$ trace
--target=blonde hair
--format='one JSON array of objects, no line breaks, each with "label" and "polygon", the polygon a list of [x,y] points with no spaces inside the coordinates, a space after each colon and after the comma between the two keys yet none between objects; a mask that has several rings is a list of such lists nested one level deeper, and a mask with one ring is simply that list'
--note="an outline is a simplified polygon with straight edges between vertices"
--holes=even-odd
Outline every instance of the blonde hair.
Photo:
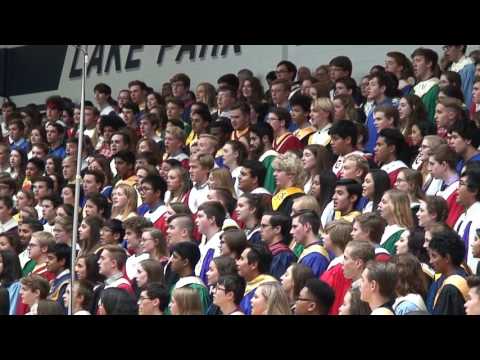
[{"label": "blonde hair", "polygon": [[183,143],[184,141],[185,143],[185,132],[179,127],[175,126],[171,126],[166,129],[166,134],[168,134],[172,136],[176,139]]},{"label": "blonde hair", "polygon": [[350,154],[345,157],[344,162],[348,160],[355,162],[357,168],[361,170],[363,174],[362,178],[364,178],[369,171],[370,169],[368,161],[362,156],[358,154]]},{"label": "blonde hair", "polygon": [[325,232],[328,234],[333,245],[342,250],[344,250],[347,244],[352,240],[351,233],[353,229],[352,223],[345,220],[335,220],[326,225]]},{"label": "blonde hair", "polygon": [[333,122],[335,113],[334,106],[333,102],[328,98],[326,97],[320,97],[316,99],[315,99],[312,104],[314,109],[318,111],[319,110],[321,110],[329,113],[329,122]]},{"label": "blonde hair", "polygon": [[295,154],[291,152],[286,152],[285,154],[281,154],[273,161],[272,165],[274,169],[281,171],[285,171],[287,174],[294,175],[294,177],[292,180],[292,185],[298,187],[303,188],[307,175],[302,162],[299,157]]},{"label": "blonde hair", "polygon": [[265,315],[291,315],[291,312],[288,297],[285,291],[282,286],[279,282],[270,282],[262,284],[258,287],[257,292],[266,299],[266,308]]},{"label": "blonde hair", "polygon": [[390,203],[393,204],[393,213],[394,219],[396,224],[408,229],[413,227],[414,223],[409,198],[407,194],[399,190],[395,189],[391,189],[386,192],[385,195],[388,195],[390,199]]},{"label": "blonde hair", "polygon": [[37,231],[32,234],[32,238],[34,237],[38,240],[40,247],[49,246],[47,245],[53,244],[51,245],[55,244],[55,239],[52,233],[44,231]]},{"label": "blonde hair", "polygon": [[215,182],[215,187],[217,188],[219,187],[227,189],[236,199],[236,194],[234,186],[234,182],[232,177],[230,171],[225,168],[214,168],[210,173],[210,174],[213,178]]},{"label": "blonde hair", "polygon": [[119,208],[112,205],[112,219],[120,215],[124,220],[131,212],[136,213],[137,205],[137,192],[133,187],[128,185],[124,183],[115,186],[114,191],[120,189],[122,190],[127,198],[127,205],[123,208]]},{"label": "blonde hair", "polygon": [[179,315],[203,315],[202,305],[199,292],[193,288],[187,287],[182,287],[174,290],[172,296],[177,304],[179,312]]},{"label": "blonde hair", "polygon": [[214,159],[212,155],[208,154],[203,154],[196,153],[196,154],[191,156],[190,159],[190,163],[194,162],[198,162],[200,166],[204,169],[212,170],[210,169],[214,168]]},{"label": "blonde hair", "polygon": [[300,212],[301,211],[306,210],[310,210],[315,212],[316,213],[320,216],[321,214],[321,210],[317,200],[314,196],[310,195],[304,195],[297,198],[293,201],[294,206],[299,207]]},{"label": "blonde hair", "polygon": [[218,148],[219,142],[219,141],[214,135],[210,134],[202,134],[200,135],[199,135],[198,139],[200,139],[204,138],[209,140],[210,145],[216,149]]}]

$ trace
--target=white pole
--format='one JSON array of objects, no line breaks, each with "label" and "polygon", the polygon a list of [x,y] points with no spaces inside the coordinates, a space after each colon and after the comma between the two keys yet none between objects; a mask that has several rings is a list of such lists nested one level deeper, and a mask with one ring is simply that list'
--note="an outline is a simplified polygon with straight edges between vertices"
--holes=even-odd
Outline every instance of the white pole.
[{"label": "white pole", "polygon": [[83,64],[81,88],[80,120],[78,135],[77,167],[75,181],[75,199],[74,208],[73,231],[72,241],[71,264],[70,298],[69,301],[68,314],[73,316],[73,284],[75,280],[75,271],[76,249],[79,223],[78,222],[80,206],[80,191],[81,173],[82,157],[84,122],[85,92],[86,70],[88,60],[87,45],[84,50],[81,45],[77,47],[83,54]]}]

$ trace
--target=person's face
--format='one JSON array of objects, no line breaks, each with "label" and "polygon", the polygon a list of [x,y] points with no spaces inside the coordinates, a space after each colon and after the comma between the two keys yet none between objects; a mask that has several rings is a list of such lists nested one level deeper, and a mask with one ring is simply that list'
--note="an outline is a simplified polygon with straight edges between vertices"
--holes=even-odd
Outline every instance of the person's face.
[{"label": "person's face", "polygon": [[359,170],[355,161],[350,159],[346,159],[344,163],[341,178],[350,179],[356,180],[359,176],[358,171],[359,173]]},{"label": "person's face", "polygon": [[204,211],[200,210],[202,211],[198,211],[197,216],[195,220],[195,222],[197,226],[200,233],[205,234],[206,234],[209,229],[211,225],[211,223]]},{"label": "person's face", "polygon": [[178,150],[181,146],[180,141],[172,135],[168,133],[167,133],[165,137],[165,145],[167,152],[172,153]]},{"label": "person's face", "polygon": [[156,245],[156,241],[153,237],[150,232],[147,231],[142,233],[141,240],[140,244],[142,253],[147,253],[151,254],[155,251]]},{"label": "person's face", "polygon": [[11,217],[11,209],[7,208],[2,200],[1,202],[0,200],[0,220],[2,220],[4,222]]},{"label": "person's face", "polygon": [[403,192],[408,193],[409,193],[410,189],[410,187],[407,180],[406,179],[404,172],[400,172],[397,177],[395,184],[394,183],[395,188]]},{"label": "person's face", "polygon": [[289,91],[284,88],[283,84],[274,84],[276,85],[272,85],[272,87],[271,91],[273,103],[276,105],[280,105],[286,102],[288,99]]},{"label": "person's face", "polygon": [[10,165],[12,168],[16,168],[20,166],[21,162],[21,158],[20,154],[16,151],[12,151],[10,155],[9,161]]},{"label": "person's face", "polygon": [[115,267],[110,255],[110,254],[107,250],[103,250],[98,261],[99,269],[99,273],[107,277],[111,275]]},{"label": "person's face", "polygon": [[375,161],[379,164],[381,164],[389,160],[390,156],[391,153],[390,148],[386,142],[384,137],[380,136],[377,140],[374,151],[375,153]]},{"label": "person's face", "polygon": [[307,149],[304,149],[303,152],[302,160],[304,168],[308,171],[309,171],[315,168],[316,164],[316,159],[314,155],[311,150]]},{"label": "person's face", "polygon": [[275,236],[275,232],[274,229],[270,223],[271,215],[263,215],[260,224],[261,233],[261,237],[264,242],[268,244],[272,242]]},{"label": "person's face", "polygon": [[143,96],[141,88],[139,85],[134,85],[129,88],[130,96],[133,103],[138,104],[138,105],[142,103],[143,99]]},{"label": "person's face", "polygon": [[450,119],[448,109],[446,109],[444,105],[443,105],[439,103],[436,106],[435,111],[435,115],[434,117],[436,122],[437,128],[441,127],[442,128],[448,128],[450,124]]},{"label": "person's face", "polygon": [[301,85],[301,94],[306,96],[310,96],[310,89],[312,85],[312,81],[308,79],[304,79]]},{"label": "person's face", "polygon": [[203,85],[198,85],[196,91],[196,99],[197,101],[206,103],[205,98],[206,100],[206,91]]},{"label": "person's face", "polygon": [[381,112],[375,112],[374,115],[374,124],[377,130],[377,132],[379,132],[384,129],[393,127],[393,119],[391,118],[386,117],[385,113]]},{"label": "person's face", "polygon": [[223,148],[223,155],[224,163],[227,164],[232,164],[236,163],[236,157],[232,147],[230,144],[225,144]]},{"label": "person's face", "polygon": [[435,250],[428,248],[428,252],[430,260],[430,264],[434,271],[438,273],[444,273],[447,271],[449,262],[449,256],[448,254],[445,258],[441,255]]},{"label": "person's face", "polygon": [[173,252],[172,256],[171,257],[171,265],[172,271],[178,274],[188,263],[188,260],[181,257],[177,252]]},{"label": "person's face", "polygon": [[319,175],[315,175],[312,182],[312,186],[310,191],[310,195],[317,197],[320,195],[321,189],[320,177]]},{"label": "person's face", "polygon": [[27,245],[28,244],[30,240],[32,235],[32,231],[29,225],[24,224],[20,224],[18,227],[18,232],[20,239],[20,240],[23,245]]},{"label": "person's face", "polygon": [[130,95],[128,91],[120,91],[117,98],[118,105],[120,108],[121,109],[130,99]]},{"label": "person's face", "polygon": [[334,82],[335,81],[341,78],[348,77],[349,75],[348,71],[347,71],[342,68],[335,66],[330,66],[329,68],[329,72],[330,80]]},{"label": "person's face", "polygon": [[463,54],[462,51],[463,46],[447,45],[443,46],[444,54],[447,60],[454,62],[459,60]]},{"label": "person's face", "polygon": [[353,226],[351,234],[353,240],[360,241],[370,241],[369,234],[368,232],[363,230],[359,223],[357,221],[353,221]]},{"label": "person's face", "polygon": [[443,73],[440,77],[440,79],[439,84],[438,84],[440,88],[444,88],[448,86],[449,85],[450,85],[449,81],[446,75],[444,74]]},{"label": "person's face", "polygon": [[106,227],[103,227],[100,232],[100,241],[102,245],[111,244],[117,244],[118,241],[117,240],[113,232],[110,228]]},{"label": "person's face", "polygon": [[402,66],[398,65],[398,64],[394,58],[387,56],[385,60],[385,70],[394,74],[396,74],[402,71]]},{"label": "person's face", "polygon": [[144,169],[138,169],[136,173],[137,179],[138,180],[138,184],[142,184],[140,183],[145,179],[148,174],[146,170]]},{"label": "person's face", "polygon": [[95,176],[90,174],[86,174],[83,178],[83,189],[85,194],[88,195],[99,192],[100,188],[101,188],[102,184],[97,183],[96,180]]},{"label": "person's face", "polygon": [[294,283],[292,275],[292,266],[289,266],[286,271],[281,277],[281,283],[283,288],[287,294],[291,292],[293,289]]},{"label": "person's face", "polygon": [[277,169],[274,169],[274,173],[273,173],[277,187],[280,189],[286,188],[288,185],[290,181],[290,176],[286,171]]},{"label": "person's face", "polygon": [[[243,112],[239,109],[233,109],[235,110],[231,110],[230,114],[231,124],[234,130],[242,130],[248,127],[249,119],[249,114],[243,114]],[[193,128],[193,123],[192,126]]]},{"label": "person's face", "polygon": [[69,159],[64,159],[62,163],[62,172],[65,179],[70,180],[74,178],[76,169],[75,168],[75,164]]},{"label": "person's face", "polygon": [[167,180],[168,176],[168,172],[172,169],[172,166],[166,162],[163,162],[161,165],[159,173],[162,178],[166,180]]},{"label": "person's face", "polygon": [[173,192],[176,191],[180,189],[182,185],[182,180],[180,175],[178,171],[174,169],[173,169],[168,172],[167,179],[167,189]]},{"label": "person's face", "polygon": [[449,146],[458,154],[462,156],[467,152],[469,147],[471,144],[471,140],[467,140],[462,137],[455,131],[454,130],[448,140]]},{"label": "person's face", "polygon": [[67,204],[74,204],[74,194],[72,190],[68,187],[64,187],[62,190],[61,195],[62,198],[64,203]]},{"label": "person's face", "polygon": [[471,288],[469,291],[468,295],[468,299],[464,305],[465,309],[467,315],[480,315],[480,297],[478,293],[478,289],[476,288]]},{"label": "person's face", "polygon": [[349,146],[350,142],[346,141],[348,140],[340,137],[341,136],[336,135],[332,135],[331,138],[331,145],[333,153],[339,155],[344,155],[349,152],[350,152],[350,148]]},{"label": "person's face", "polygon": [[140,245],[141,239],[136,232],[131,229],[127,228],[125,231],[125,238],[127,242],[128,248],[134,250],[138,249]]},{"label": "person's face", "polygon": [[319,108],[315,108],[313,104],[311,107],[310,116],[310,120],[312,125],[318,129],[322,128],[324,125],[328,123],[329,119],[329,112],[323,110]]},{"label": "person's face", "polygon": [[158,307],[158,300],[156,299],[151,299],[149,298],[146,290],[145,290],[141,292],[138,303],[139,309],[139,315],[153,315]]},{"label": "person's face", "polygon": [[245,222],[248,220],[251,215],[251,209],[246,198],[242,197],[240,197],[237,202],[237,207],[236,205],[235,211],[237,215],[239,220]]},{"label": "person's face", "polygon": [[125,144],[122,136],[117,134],[112,136],[110,147],[112,154],[113,155],[114,155],[119,151],[123,150],[127,150],[127,148],[126,144]]},{"label": "person's face", "polygon": [[302,244],[304,243],[308,235],[308,230],[306,225],[302,225],[299,221],[299,217],[295,217],[292,221],[291,231],[290,232],[293,237],[293,238],[297,243]]},{"label": "person's face", "polygon": [[258,179],[257,178],[252,176],[251,171],[251,169],[243,167],[241,168],[239,179],[239,189],[245,192],[249,192],[256,188],[259,185],[261,186],[262,184],[257,184]]},{"label": "person's face", "polygon": [[458,203],[466,207],[468,207],[476,201],[476,193],[469,190],[467,186],[467,182],[468,178],[466,176],[462,176],[459,183],[458,192],[457,203]]},{"label": "person's face", "polygon": [[471,246],[472,252],[472,256],[475,258],[480,258],[480,239],[478,235],[479,234],[476,234],[470,246]]},{"label": "person's face", "polygon": [[53,144],[59,141],[59,134],[57,130],[54,126],[47,126],[46,131],[47,142],[50,144]]},{"label": "person's face", "polygon": [[84,221],[82,221],[82,222],[79,229],[79,240],[83,242],[88,241],[88,240],[90,237],[90,226]]},{"label": "person's face", "polygon": [[388,194],[384,194],[378,206],[381,216],[385,219],[391,219],[393,216],[393,209],[394,207]]},{"label": "person's face", "polygon": [[412,128],[410,138],[411,136],[411,141],[413,146],[420,146],[422,142],[423,138],[422,134],[418,126],[417,125],[413,125]]},{"label": "person's face", "polygon": [[67,244],[71,237],[71,233],[70,235],[63,227],[58,224],[55,224],[53,229],[53,233],[55,238],[56,243],[63,243]]},{"label": "person's face", "polygon": [[431,63],[427,63],[427,62],[424,56],[420,56],[418,55],[414,57],[413,56],[412,63],[415,77],[419,80],[423,80],[427,75],[431,66]]},{"label": "person's face", "polygon": [[252,96],[252,90],[253,90],[251,82],[249,80],[245,80],[247,81],[244,81],[241,91],[242,91],[242,95],[246,98],[248,98]]},{"label": "person's face", "polygon": [[251,249],[247,248],[242,253],[239,259],[236,260],[237,269],[239,276],[244,277],[246,280],[252,272],[251,265],[248,264],[248,262],[247,257],[250,250]]},{"label": "person's face", "polygon": [[369,81],[368,92],[368,98],[376,100],[380,98],[385,92],[385,86],[380,86],[378,82],[378,79],[375,77]]},{"label": "person's face", "polygon": [[50,175],[54,173],[55,171],[55,165],[54,161],[50,158],[46,160],[46,162],[45,169],[47,174]]},{"label": "person's face", "polygon": [[[197,113],[192,113],[191,118],[191,122],[192,130],[197,134],[201,133],[207,128],[208,124],[209,123],[204,122],[201,116]],[[232,122],[232,127],[233,125],[233,120]]]},{"label": "person's face", "polygon": [[13,141],[18,141],[23,135],[23,131],[20,130],[17,124],[11,124],[9,127],[9,134]]},{"label": "person's face", "polygon": [[360,260],[352,258],[350,248],[347,246],[344,251],[344,263],[343,270],[345,278],[354,280],[358,278],[361,272],[360,263],[359,265]]},{"label": "person's face", "polygon": [[173,103],[168,103],[166,107],[167,118],[170,120],[175,119],[179,119],[181,118],[182,110],[180,107]]},{"label": "person's face", "polygon": [[368,278],[368,274],[369,270],[368,269],[364,269],[361,276],[361,284],[360,288],[361,296],[360,296],[362,301],[367,302],[371,299],[373,291],[372,286],[372,282],[370,282]]},{"label": "person's face", "polygon": [[[46,154],[44,150],[36,146],[35,145],[32,149],[32,157],[37,158],[44,160],[47,154]],[[28,165],[27,166],[28,168]]]},{"label": "person's face", "polygon": [[39,295],[40,295],[38,290],[34,292],[28,287],[24,285],[21,285],[20,293],[22,302],[23,303],[27,305],[31,306],[36,303],[39,299]]},{"label": "person's face", "polygon": [[220,276],[218,270],[214,261],[211,261],[209,265],[209,268],[206,275],[207,275],[207,285],[210,286],[217,284],[219,276]]},{"label": "person's face", "polygon": [[349,291],[345,294],[343,302],[339,309],[339,315],[351,315],[351,292]]},{"label": "person's face", "polygon": [[85,258],[79,258],[76,263],[75,266],[75,272],[78,279],[79,280],[83,280],[87,278],[87,270],[85,260]]},{"label": "person's face", "polygon": [[395,245],[397,254],[405,254],[409,252],[408,243],[408,238],[410,234],[411,233],[407,230],[403,232],[400,238],[396,243]]},{"label": "person's face", "polygon": [[255,133],[251,132],[250,135],[249,148],[250,152],[262,152],[263,150],[263,145],[261,140],[259,136]]},{"label": "person's face", "polygon": [[112,200],[113,206],[120,208],[123,208],[127,206],[128,200],[128,199],[125,192],[121,188],[117,188],[116,190],[115,188],[112,194]]},{"label": "person's face", "polygon": [[58,274],[61,269],[63,269],[65,262],[64,260],[60,261],[58,259],[53,253],[48,253],[47,256],[47,260],[46,264],[47,266],[47,270],[54,273],[54,274]]},{"label": "person's face", "polygon": [[339,95],[343,94],[347,95],[351,95],[352,91],[353,90],[349,90],[344,83],[340,82],[337,82],[335,85],[335,95]]},{"label": "person's face", "polygon": [[30,179],[39,175],[39,171],[38,169],[33,163],[29,162],[26,167],[26,171],[25,173],[28,178],[30,178]]},{"label": "person's face", "polygon": [[439,179],[444,174],[446,170],[446,166],[445,163],[439,163],[436,159],[435,161],[434,156],[430,156],[428,162],[429,160],[429,170],[433,177]]},{"label": "person's face", "polygon": [[[0,235],[0,250],[13,250],[8,240],[5,236]],[[0,268],[0,275],[2,272],[2,268]],[[0,262],[2,261],[1,258],[2,259],[0,255]]]},{"label": "person's face", "polygon": [[139,264],[137,267],[137,276],[136,278],[139,288],[143,288],[148,282],[148,274],[142,266],[142,265]]},{"label": "person's face", "polygon": [[343,120],[346,118],[346,114],[345,107],[340,99],[336,99],[333,101],[334,105],[334,109],[335,113],[334,114],[335,120]]},{"label": "person's face", "polygon": [[149,94],[147,97],[147,105],[148,109],[150,109],[156,106],[159,106],[158,102],[154,94]]},{"label": "person's face", "polygon": [[293,105],[295,106],[292,106],[290,113],[293,121],[297,124],[303,124],[309,117],[309,113],[304,111],[304,110],[301,106],[297,105]]},{"label": "person's face", "polygon": [[311,312],[315,307],[315,303],[312,299],[312,296],[306,287],[304,287],[300,292],[295,304],[295,315],[306,315],[311,314]]},{"label": "person's face", "polygon": [[335,191],[333,196],[334,208],[336,211],[340,211],[342,214],[347,213],[352,209],[353,204],[353,200],[351,196],[349,194],[347,190],[346,186],[336,186]]},{"label": "person's face", "polygon": [[189,166],[190,166],[189,172],[191,177],[192,182],[199,182],[203,181],[206,176],[207,178],[208,172],[208,170],[202,168],[198,162],[199,161],[191,161]]},{"label": "person's face", "polygon": [[115,165],[117,172],[118,175],[122,177],[122,178],[127,176],[132,170],[132,165],[128,164],[127,162],[120,158],[115,158]]},{"label": "person's face", "polygon": [[436,221],[436,217],[435,215],[428,212],[427,205],[423,200],[420,204],[420,205],[419,209],[417,213],[417,217],[419,221],[419,226],[424,227],[422,228],[428,227]]},{"label": "person's face", "polygon": [[369,172],[365,177],[364,181],[362,184],[362,188],[363,190],[362,195],[371,199],[373,198],[375,191],[375,186],[374,181],[371,174]]},{"label": "person's face", "polygon": [[257,289],[251,301],[252,311],[251,315],[265,315],[265,313],[267,309],[267,300],[261,293],[258,289]]},{"label": "person's face", "polygon": [[200,138],[198,141],[198,143],[199,153],[204,154],[212,154],[212,156],[215,152],[215,149],[211,142],[208,138]]},{"label": "person's face", "polygon": [[277,79],[282,80],[287,80],[291,81],[293,77],[293,73],[288,70],[286,65],[285,65],[281,64],[283,65],[278,66],[276,70]]},{"label": "person's face", "polygon": [[177,82],[172,82],[172,88],[173,96],[178,97],[184,97],[186,94],[188,90],[188,89],[183,82],[179,81],[175,81]]},{"label": "person's face", "polygon": [[421,144],[420,147],[420,151],[422,159],[422,161],[428,161],[429,156],[428,154],[431,148],[427,140],[423,139]]},{"label": "person's face", "polygon": [[170,247],[171,246],[183,240],[182,232],[182,228],[178,222],[178,219],[174,219],[169,223],[166,233],[167,231],[167,243]]},{"label": "person's face", "polygon": [[94,126],[97,122],[97,117],[92,110],[87,108],[86,110],[85,108],[85,117],[84,115],[85,126],[89,127]]},{"label": "person's face", "polygon": [[42,213],[42,217],[47,220],[53,220],[55,217],[56,216],[55,207],[52,201],[48,200],[43,200],[41,201]]},{"label": "person's face", "polygon": [[[480,104],[480,82],[475,82],[473,86],[473,90],[472,91],[473,95],[472,99],[475,104]],[[480,73],[480,65],[477,65],[477,69],[479,73]],[[480,76],[480,74],[479,75],[476,76]]]},{"label": "person's face", "polygon": [[140,122],[140,132],[142,137],[150,137],[154,134],[153,131],[153,127],[149,120],[143,119]]},{"label": "person's face", "polygon": [[19,191],[16,196],[17,198],[17,208],[20,209],[21,209],[27,206],[31,206],[31,203],[26,195],[21,191]]}]

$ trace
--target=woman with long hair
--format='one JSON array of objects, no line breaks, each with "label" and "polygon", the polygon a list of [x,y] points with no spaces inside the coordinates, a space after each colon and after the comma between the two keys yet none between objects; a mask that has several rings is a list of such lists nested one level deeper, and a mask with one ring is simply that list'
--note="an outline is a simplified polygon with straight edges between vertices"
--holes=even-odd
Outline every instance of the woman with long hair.
[{"label": "woman with long hair", "polygon": [[402,133],[407,139],[407,143],[412,144],[411,138],[412,128],[413,125],[424,121],[428,121],[427,111],[422,101],[419,96],[413,95],[405,95],[400,99],[398,108],[399,118],[399,123],[400,129]]},{"label": "woman with long hair", "polygon": [[170,310],[172,315],[203,315],[203,311],[201,299],[199,292],[195,289],[188,287],[182,287],[174,289],[172,294],[170,306]]},{"label": "woman with long hair", "polygon": [[371,311],[369,304],[361,300],[360,295],[361,295],[359,287],[353,287],[346,293],[342,304],[339,309],[339,315],[370,315]]},{"label": "woman with long hair", "polygon": [[209,189],[219,188],[223,188],[228,189],[234,198],[236,198],[235,185],[230,171],[226,168],[215,168],[210,171],[208,179],[208,183]]},{"label": "woman with long hair", "polygon": [[321,222],[322,226],[326,225],[327,218],[330,219],[333,211],[333,203],[332,198],[335,190],[335,186],[337,178],[330,168],[314,176],[310,193],[310,195],[314,196],[317,200],[320,208],[320,212],[322,220]]},{"label": "woman with long hair", "polygon": [[334,117],[335,121],[341,120],[345,120],[358,121],[359,116],[354,99],[351,95],[347,94],[340,94],[335,96],[333,101],[335,112]]},{"label": "woman with long hair", "polygon": [[79,253],[81,255],[87,255],[93,253],[101,246],[100,241],[100,231],[103,226],[104,220],[99,216],[94,215],[92,216],[88,216],[84,218],[80,226],[79,231],[79,243],[81,249]]},{"label": "woman with long hair", "polygon": [[263,196],[249,193],[245,193],[238,199],[236,209],[237,219],[246,225],[244,229],[247,239],[251,243],[256,243],[261,242],[260,226],[260,222],[263,215],[264,209],[262,203],[262,197]]},{"label": "woman with long hair", "polygon": [[252,315],[291,315],[292,313],[290,309],[289,299],[281,284],[277,282],[267,282],[259,286],[256,290],[254,296],[251,300],[252,308]]},{"label": "woman with long hair", "polygon": [[[136,281],[139,289],[145,289],[146,286],[151,283],[156,283],[165,284],[164,269],[164,265],[157,260],[153,259],[146,259],[137,264],[137,274]],[[137,297],[140,295],[139,292]]]},{"label": "woman with long hair", "polygon": [[423,140],[420,149],[421,158],[422,164],[416,169],[420,169],[423,176],[423,187],[422,189],[426,195],[435,195],[440,189],[442,184],[442,180],[433,178],[433,177],[428,169],[428,161],[430,153],[434,153],[439,146],[447,143],[446,140],[436,135],[426,135]]},{"label": "woman with long hair", "polygon": [[411,148],[416,156],[411,157],[414,159],[411,164],[412,169],[422,171],[423,155],[421,149],[422,144],[425,137],[431,135],[436,135],[436,129],[434,125],[428,121],[421,121],[413,124],[411,130],[411,134],[410,138],[411,142]]},{"label": "woman with long hair", "polygon": [[448,203],[443,197],[439,196],[426,196],[425,201],[421,201],[419,209],[417,213],[418,221],[418,225],[424,229],[425,231],[429,231],[434,224],[439,223],[443,223],[447,220],[449,211],[448,210]]},{"label": "woman with long hair", "polygon": [[420,261],[411,253],[395,255],[392,260],[396,267],[398,275],[398,280],[396,289],[397,297],[392,307],[394,310],[396,315],[405,315],[414,311],[419,311],[426,312],[427,310],[424,299],[426,298],[427,292],[427,283],[423,273]]},{"label": "woman with long hair", "polygon": [[165,203],[167,204],[171,202],[188,202],[188,197],[191,186],[190,176],[188,172],[185,168],[176,166],[170,169],[167,175],[167,190],[165,194]]},{"label": "woman with long hair", "polygon": [[138,315],[138,306],[135,298],[129,293],[123,289],[114,287],[110,287],[105,289],[102,293],[101,298],[99,304],[99,309],[98,311],[99,315]]},{"label": "woman with long hair", "polygon": [[366,197],[369,200],[362,212],[364,213],[376,211],[381,200],[382,196],[385,192],[391,188],[391,184],[388,175],[385,171],[378,169],[371,169],[365,177],[364,181],[362,185],[363,191],[362,196]]},{"label": "woman with long hair", "polygon": [[10,157],[9,161],[10,167],[7,171],[14,180],[20,185],[22,184],[25,177],[25,172],[27,164],[27,154],[23,151],[17,148],[10,151]]},{"label": "woman with long hair", "polygon": [[324,146],[315,144],[310,144],[305,147],[303,151],[302,161],[304,168],[307,173],[307,179],[304,186],[304,190],[307,195],[310,192],[315,175],[332,168],[333,160],[332,153],[325,148]]},{"label": "woman with long hair", "polygon": [[136,190],[132,187],[126,184],[120,184],[115,187],[112,193],[112,218],[117,219],[123,221],[131,217],[136,216],[137,202],[137,194]]},{"label": "woman with long hair", "polygon": [[287,294],[291,310],[294,310],[295,303],[301,291],[305,284],[308,279],[314,278],[313,272],[311,268],[305,265],[296,263],[289,266],[286,272],[282,275],[281,279],[281,283],[283,288]]},{"label": "woman with long hair", "polygon": [[388,222],[381,240],[380,245],[392,254],[396,254],[396,249],[395,245],[404,231],[414,226],[413,216],[410,207],[410,201],[407,194],[401,191],[393,189],[384,193],[378,207],[381,216]]},{"label": "woman with long hair", "polygon": [[216,108],[216,91],[215,87],[211,84],[207,82],[203,82],[203,83],[198,84],[196,90],[196,100],[197,102],[201,102],[207,105],[209,109],[210,113],[214,113],[217,109]]},{"label": "woman with long hair", "polygon": [[20,283],[19,281],[22,276],[21,271],[21,267],[20,262],[18,256],[15,251],[10,249],[6,250],[0,250],[0,287],[7,289],[9,293],[10,303],[10,309],[9,313],[14,314],[16,309],[19,293],[20,295]]},{"label": "woman with long hair", "polygon": [[412,62],[410,60],[407,56],[400,52],[388,52],[386,55],[385,66],[385,70],[395,75],[398,80],[398,88],[402,93],[404,95],[410,93],[412,89],[415,84],[415,79]]},{"label": "woman with long hair", "polygon": [[228,256],[236,260],[240,259],[242,253],[248,245],[247,238],[244,231],[237,229],[233,229],[224,231],[221,237],[221,256]]},{"label": "woman with long hair", "polygon": [[418,171],[413,170],[409,168],[404,168],[400,170],[395,183],[395,188],[407,194],[409,198],[412,211],[415,221],[415,216],[420,206],[421,201],[425,200],[425,196],[422,190],[422,185],[423,181],[422,174]]},{"label": "woman with long hair", "polygon": [[142,236],[140,244],[143,253],[147,253],[150,255],[150,259],[153,259],[163,264],[167,263],[169,258],[169,254],[166,241],[163,233],[159,229],[151,227],[153,228],[147,228],[142,231]]},{"label": "woman with long hair", "polygon": [[255,77],[249,77],[244,79],[240,85],[241,97],[242,100],[250,104],[253,102],[260,102],[264,101],[264,92],[263,87],[259,79]]},{"label": "woman with long hair", "polygon": [[239,183],[238,178],[239,178],[243,163],[248,157],[248,150],[242,142],[235,140],[230,140],[225,143],[223,150],[223,156],[224,164],[229,170],[234,181],[234,186],[237,197],[243,193],[239,188]]}]

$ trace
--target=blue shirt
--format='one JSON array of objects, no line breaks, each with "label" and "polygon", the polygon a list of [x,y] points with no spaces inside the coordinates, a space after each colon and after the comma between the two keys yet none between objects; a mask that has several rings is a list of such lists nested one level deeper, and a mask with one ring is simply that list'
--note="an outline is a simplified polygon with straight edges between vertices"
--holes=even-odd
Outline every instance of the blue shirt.
[{"label": "blue shirt", "polygon": [[65,158],[66,156],[66,150],[64,146],[62,145],[58,147],[52,150],[52,148],[49,152],[49,155],[52,155],[61,159]]},{"label": "blue shirt", "polygon": [[10,149],[13,150],[19,149],[20,150],[26,153],[28,153],[29,149],[29,145],[26,139],[25,138],[21,138],[16,142],[14,142],[10,144]]},{"label": "blue shirt", "polygon": [[367,118],[366,126],[368,131],[368,140],[365,146],[365,151],[369,153],[374,153],[374,150],[378,136],[378,133],[374,123],[374,113],[377,106],[393,106],[391,98],[386,98],[383,102],[378,104],[374,104]]}]

